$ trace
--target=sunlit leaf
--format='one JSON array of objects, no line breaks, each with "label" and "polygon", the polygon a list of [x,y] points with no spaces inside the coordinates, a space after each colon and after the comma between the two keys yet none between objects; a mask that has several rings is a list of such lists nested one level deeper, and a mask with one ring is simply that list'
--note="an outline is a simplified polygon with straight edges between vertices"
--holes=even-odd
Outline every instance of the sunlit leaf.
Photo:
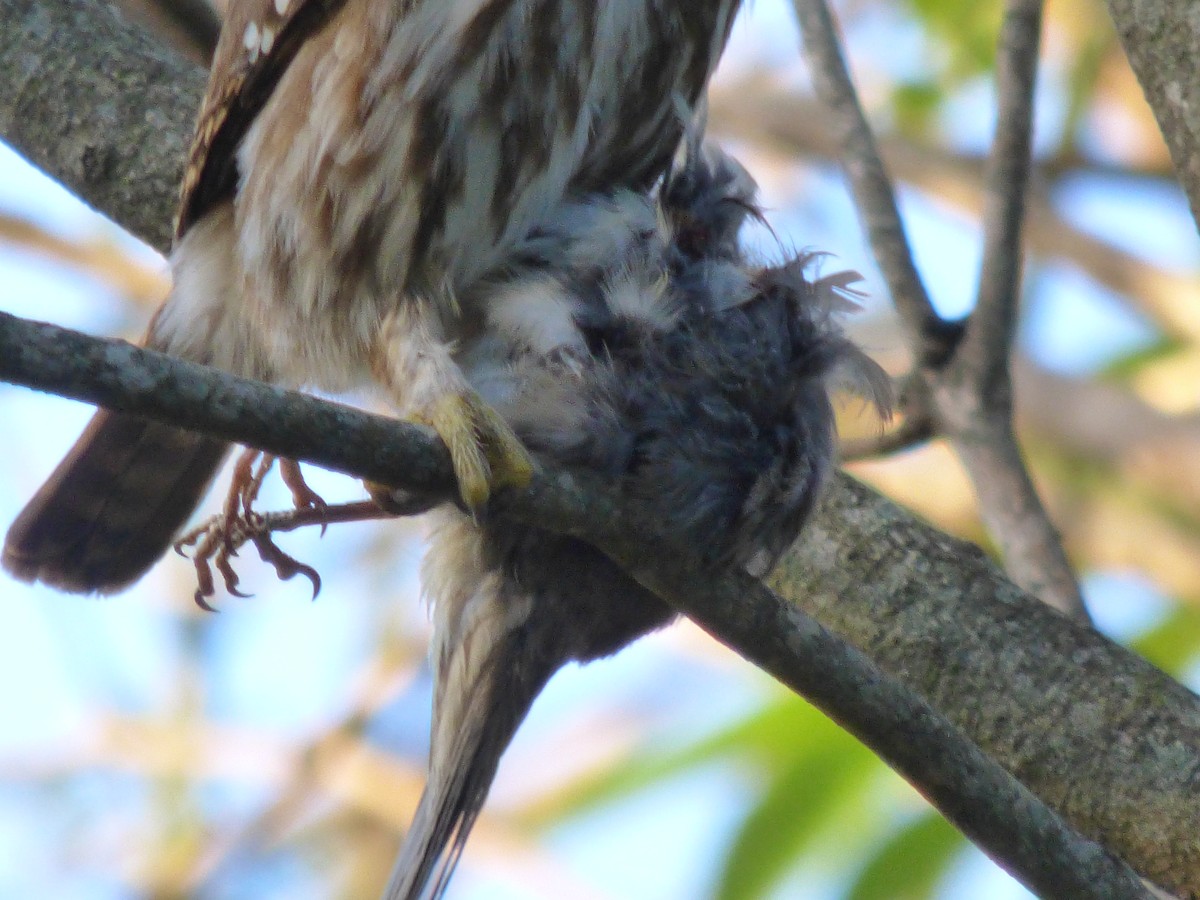
[{"label": "sunlit leaf", "polygon": [[1193,607],[1181,607],[1172,611],[1163,622],[1132,642],[1131,648],[1171,675],[1178,676],[1200,655],[1200,609]]},{"label": "sunlit leaf", "polygon": [[927,812],[894,834],[867,863],[848,894],[847,900],[925,900],[930,897],[955,856],[965,848],[966,842],[960,833],[935,812]]},{"label": "sunlit leaf", "polygon": [[731,846],[715,896],[724,900],[752,900],[769,892],[792,867],[799,856],[811,847],[813,841],[840,818],[837,813],[861,798],[874,784],[871,774],[880,771],[880,765],[872,753],[831,722],[822,718],[820,724],[814,721],[814,742],[793,749],[798,751],[787,767],[778,771],[757,805],[751,811]]},{"label": "sunlit leaf", "polygon": [[936,82],[926,81],[899,84],[892,94],[892,106],[899,125],[907,133],[922,133],[932,120],[945,98],[945,93]]},{"label": "sunlit leaf", "polygon": [[995,43],[999,28],[1001,4],[996,0],[985,0],[975,3],[963,3],[956,0],[910,0],[915,15],[927,26],[930,37],[937,39],[949,53],[943,74],[953,82],[959,82],[968,78],[991,70],[995,60]]},{"label": "sunlit leaf", "polygon": [[827,728],[835,729],[822,714],[792,695],[780,692],[780,698],[749,717],[683,746],[661,753],[643,753],[620,761],[608,770],[593,778],[584,780],[555,798],[554,804],[543,806],[531,817],[534,825],[562,816],[573,815],[616,800],[661,781],[720,759],[739,757],[758,762],[773,770],[787,763],[798,752],[822,740]]},{"label": "sunlit leaf", "polygon": [[1101,377],[1109,380],[1123,382],[1138,373],[1147,365],[1169,357],[1181,350],[1186,346],[1174,338],[1165,337],[1120,355],[1101,369]]}]

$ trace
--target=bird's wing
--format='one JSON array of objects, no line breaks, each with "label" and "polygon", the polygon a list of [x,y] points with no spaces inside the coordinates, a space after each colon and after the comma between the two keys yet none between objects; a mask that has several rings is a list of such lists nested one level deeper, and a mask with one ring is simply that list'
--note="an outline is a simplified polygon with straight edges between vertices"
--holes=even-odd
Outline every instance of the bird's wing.
[{"label": "bird's wing", "polygon": [[175,232],[177,239],[213,206],[233,193],[237,182],[236,151],[245,134],[303,45],[330,21],[345,4],[347,0],[238,0],[230,4],[215,54],[207,90],[199,114],[182,187]]}]

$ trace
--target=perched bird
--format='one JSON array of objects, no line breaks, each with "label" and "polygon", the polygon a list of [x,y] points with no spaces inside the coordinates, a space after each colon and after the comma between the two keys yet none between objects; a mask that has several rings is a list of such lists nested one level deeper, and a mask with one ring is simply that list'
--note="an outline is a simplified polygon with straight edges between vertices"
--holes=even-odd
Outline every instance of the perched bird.
[{"label": "perched bird", "polygon": [[[758,216],[753,182],[735,160],[693,144],[679,169],[668,177],[656,197],[623,190],[566,203],[520,246],[503,276],[482,283],[491,327],[459,347],[457,358],[473,388],[504,417],[535,457],[551,466],[598,471],[663,518],[667,527],[713,566],[739,566],[761,577],[797,536],[834,461],[835,424],[829,398],[830,380],[843,375],[884,412],[891,396],[885,373],[842,334],[833,316],[852,307],[854,272],[806,279],[815,257],[803,254],[770,267],[748,262],[737,236],[746,216]],[[672,619],[676,613],[585,542],[509,522],[477,521],[453,508],[442,508],[425,565],[424,584],[433,608],[434,709],[428,782],[389,885],[387,900],[441,897],[489,789],[501,755],[540,690],[560,666],[607,656]]]},{"label": "perched bird", "polygon": [[[373,381],[400,414],[432,425],[449,446],[465,505],[480,509],[494,488],[527,480],[530,459],[508,426],[470,387],[449,348],[489,327],[488,295],[472,288],[565,199],[618,188],[646,189],[659,177],[678,146],[682,125],[677,110],[698,101],[725,45],[740,0],[240,0],[228,6],[185,177],[172,260],[174,290],[149,327],[146,346],[245,376],[335,391]],[[162,554],[199,501],[228,448],[217,440],[123,414],[102,411],[8,531],[2,564],[18,578],[80,592],[112,592],[137,579]]]}]

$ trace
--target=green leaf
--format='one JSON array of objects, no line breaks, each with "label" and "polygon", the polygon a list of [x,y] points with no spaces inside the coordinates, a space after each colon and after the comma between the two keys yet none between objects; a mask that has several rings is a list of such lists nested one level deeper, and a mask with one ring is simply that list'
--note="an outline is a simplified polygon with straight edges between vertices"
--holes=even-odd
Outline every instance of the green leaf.
[{"label": "green leaf", "polygon": [[666,779],[722,759],[743,757],[772,769],[786,764],[798,751],[822,739],[825,716],[794,695],[780,691],[777,698],[756,713],[717,732],[703,736],[693,743],[662,753],[640,753],[632,757],[616,761],[612,767],[594,778],[582,781],[558,797],[555,803],[539,808],[529,824],[534,827],[611,802]]},{"label": "green leaf", "polygon": [[972,3],[964,3],[959,0],[911,0],[911,6],[915,15],[926,27],[930,36],[946,48],[948,58],[942,67],[944,77],[952,84],[958,84],[969,78],[993,70],[996,44],[1002,12],[1000,0],[982,0]]},{"label": "green leaf", "polygon": [[798,857],[811,847],[817,838],[839,824],[848,808],[859,808],[858,800],[879,781],[873,776],[885,770],[871,752],[823,716],[812,721],[812,730],[805,745],[791,748],[797,751],[787,766],[777,771],[757,805],[751,810],[730,849],[715,896],[724,900],[750,900],[766,895],[793,867]]},{"label": "green leaf", "polygon": [[1177,677],[1200,655],[1200,609],[1190,606],[1175,609],[1158,625],[1131,642],[1130,648],[1169,674]]},{"label": "green leaf", "polygon": [[925,132],[933,120],[944,98],[944,92],[934,81],[914,81],[898,85],[892,94],[892,106],[897,120],[903,131],[909,134],[919,134]]},{"label": "green leaf", "polygon": [[951,862],[968,845],[961,834],[936,812],[929,811],[895,833],[866,865],[848,894],[847,900],[926,900],[931,897]]},{"label": "green leaf", "polygon": [[1188,348],[1186,344],[1170,337],[1163,337],[1143,347],[1138,348],[1117,357],[1102,368],[1099,374],[1103,379],[1116,382],[1124,382],[1139,372],[1147,365],[1170,357]]}]

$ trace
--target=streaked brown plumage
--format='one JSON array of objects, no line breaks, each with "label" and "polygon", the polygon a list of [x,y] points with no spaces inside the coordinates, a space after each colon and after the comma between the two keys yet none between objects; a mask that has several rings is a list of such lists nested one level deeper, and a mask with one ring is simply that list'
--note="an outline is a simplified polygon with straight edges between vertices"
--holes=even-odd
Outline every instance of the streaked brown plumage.
[{"label": "streaked brown plumage", "polygon": [[[242,0],[229,6],[184,185],[173,265],[176,288],[149,328],[146,345],[252,377],[335,390],[374,380],[400,413],[432,424],[450,445],[465,501],[478,507],[493,487],[525,478],[528,458],[504,422],[476,398],[451,357],[450,343],[487,327],[486,310],[470,305],[471,287],[566,196],[619,187],[645,188],[658,176],[679,141],[679,108],[696,102],[720,55],[740,0]],[[15,576],[81,592],[117,590],[141,575],[167,546],[206,488],[225,450],[209,439],[103,412],[9,530],[2,562]]]}]

